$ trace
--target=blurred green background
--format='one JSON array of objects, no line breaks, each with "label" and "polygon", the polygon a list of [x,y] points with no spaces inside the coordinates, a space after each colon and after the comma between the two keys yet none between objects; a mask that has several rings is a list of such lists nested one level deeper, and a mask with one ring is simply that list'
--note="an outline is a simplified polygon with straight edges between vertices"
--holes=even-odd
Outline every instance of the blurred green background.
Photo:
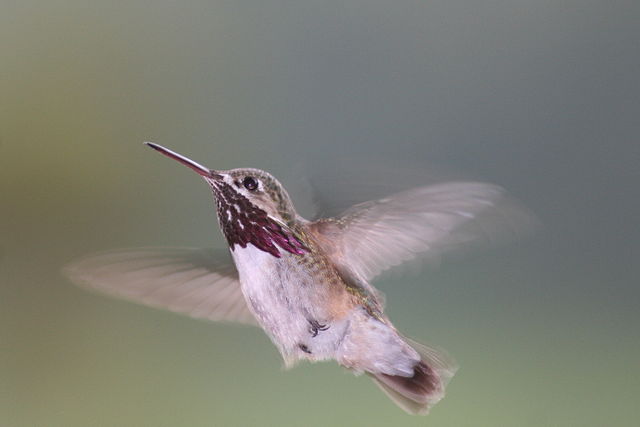
[{"label": "blurred green background", "polygon": [[[0,426],[245,426],[249,425],[636,426],[640,419],[640,280],[640,174],[639,5],[637,1],[457,1],[119,1],[109,2],[0,0]],[[447,348],[461,366],[446,397],[427,418],[408,416],[396,407],[365,377],[354,378],[333,364],[305,365],[283,373],[278,353],[261,331],[247,327],[206,323],[83,292],[61,277],[60,267],[73,258],[102,249],[152,245],[222,246],[209,193],[198,177],[141,145],[144,140],[159,142],[216,169],[249,166],[270,170],[291,188],[310,164],[316,173],[342,174],[340,159],[383,159],[391,168],[409,164],[437,165],[504,186],[536,214],[544,227],[534,236],[506,247],[488,249],[413,276],[392,277],[376,283],[387,295],[390,317],[407,335]]]}]

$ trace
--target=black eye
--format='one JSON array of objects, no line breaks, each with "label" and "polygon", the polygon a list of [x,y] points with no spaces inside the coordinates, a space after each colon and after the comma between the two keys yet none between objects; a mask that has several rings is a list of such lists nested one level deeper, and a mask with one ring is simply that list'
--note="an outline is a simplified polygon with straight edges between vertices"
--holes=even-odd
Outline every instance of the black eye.
[{"label": "black eye", "polygon": [[250,176],[248,176],[244,178],[243,183],[244,187],[249,190],[252,191],[256,190],[258,186],[258,181],[254,178]]}]

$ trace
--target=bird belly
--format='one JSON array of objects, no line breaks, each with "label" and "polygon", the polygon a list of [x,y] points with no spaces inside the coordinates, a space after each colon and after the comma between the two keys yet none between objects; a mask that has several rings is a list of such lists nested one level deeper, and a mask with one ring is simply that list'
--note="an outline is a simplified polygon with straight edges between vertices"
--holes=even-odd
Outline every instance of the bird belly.
[{"label": "bird belly", "polygon": [[287,366],[291,366],[299,359],[321,360],[334,358],[336,351],[344,337],[349,322],[347,316],[337,316],[330,298],[331,292],[324,292],[325,285],[317,274],[310,273],[298,256],[283,252],[281,258],[277,258],[248,244],[246,249],[236,245],[232,253],[239,275],[242,291],[249,307],[258,322],[278,348],[284,359]]}]

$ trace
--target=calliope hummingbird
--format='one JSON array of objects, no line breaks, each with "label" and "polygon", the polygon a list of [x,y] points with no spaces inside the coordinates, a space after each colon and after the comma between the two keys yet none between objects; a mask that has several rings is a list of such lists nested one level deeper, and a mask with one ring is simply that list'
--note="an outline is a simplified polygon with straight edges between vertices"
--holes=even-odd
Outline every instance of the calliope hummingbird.
[{"label": "calliope hummingbird", "polygon": [[286,190],[278,180],[263,170],[251,169],[212,170],[157,144],[147,142],[148,146],[190,168],[203,177],[213,193],[220,227],[227,241],[233,262],[221,251],[181,248],[147,248],[113,251],[87,257],[69,265],[65,271],[74,282],[105,293],[200,318],[258,325],[265,331],[282,356],[287,367],[301,360],[317,361],[332,360],[357,374],[366,373],[397,404],[409,413],[424,414],[444,396],[445,387],[457,368],[444,352],[418,344],[402,335],[385,315],[383,296],[371,284],[372,279],[389,268],[426,253],[439,251],[455,239],[455,230],[495,204],[501,197],[502,189],[493,185],[473,182],[450,182],[415,188],[380,199],[355,205],[339,216],[309,221],[298,214]]}]

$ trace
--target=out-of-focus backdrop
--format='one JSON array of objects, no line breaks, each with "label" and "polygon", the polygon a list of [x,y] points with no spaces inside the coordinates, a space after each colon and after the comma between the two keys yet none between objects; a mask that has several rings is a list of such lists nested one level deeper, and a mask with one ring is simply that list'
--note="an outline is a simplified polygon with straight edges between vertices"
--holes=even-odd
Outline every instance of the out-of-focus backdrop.
[{"label": "out-of-focus backdrop", "polygon": [[[208,426],[285,425],[576,426],[633,426],[640,420],[640,313],[640,179],[639,2],[627,1],[458,1],[144,1],[110,2],[3,0],[0,11],[0,426]],[[305,173],[344,175],[345,159],[385,162],[387,167],[434,165],[503,186],[537,215],[543,227],[532,237],[452,259],[416,275],[390,277],[375,283],[386,293],[391,319],[408,335],[447,348],[461,366],[445,398],[426,419],[407,415],[397,408],[365,377],[349,376],[334,364],[305,365],[283,373],[278,353],[261,331],[255,328],[207,323],[83,292],[60,275],[61,266],[78,256],[104,249],[152,245],[223,246],[207,187],[191,172],[141,145],[143,140],[155,140],[216,169],[249,166],[270,170],[292,188]],[[339,183],[357,186],[358,175]]]}]

